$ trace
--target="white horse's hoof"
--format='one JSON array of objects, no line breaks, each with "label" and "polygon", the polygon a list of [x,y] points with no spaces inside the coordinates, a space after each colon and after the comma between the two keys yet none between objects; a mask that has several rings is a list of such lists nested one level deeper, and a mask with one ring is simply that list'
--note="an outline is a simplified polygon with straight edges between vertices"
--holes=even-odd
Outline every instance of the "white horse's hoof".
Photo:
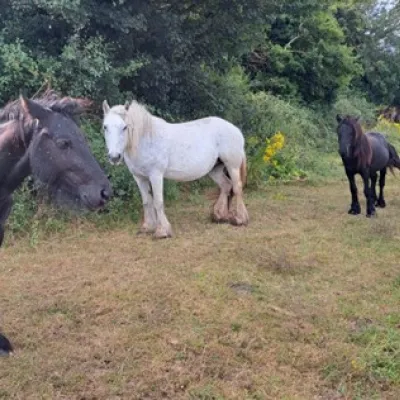
[{"label": "white horse's hoof", "polygon": [[244,216],[240,217],[238,215],[232,214],[231,215],[229,219],[230,224],[236,226],[247,226],[249,221],[249,220],[248,216]]},{"label": "white horse's hoof", "polygon": [[171,238],[172,236],[172,232],[171,228],[167,228],[159,226],[156,230],[154,234],[154,238],[158,239]]},{"label": "white horse's hoof", "polygon": [[148,226],[142,225],[137,232],[137,235],[142,235],[153,234],[155,232],[156,228],[153,228]]},{"label": "white horse's hoof", "polygon": [[226,215],[223,216],[213,213],[212,212],[211,217],[212,222],[217,223],[229,223],[229,217]]}]

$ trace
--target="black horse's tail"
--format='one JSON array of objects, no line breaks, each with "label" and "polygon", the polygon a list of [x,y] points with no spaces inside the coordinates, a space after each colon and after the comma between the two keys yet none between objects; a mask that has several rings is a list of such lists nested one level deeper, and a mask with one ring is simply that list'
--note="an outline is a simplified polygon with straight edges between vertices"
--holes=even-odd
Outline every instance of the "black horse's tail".
[{"label": "black horse's tail", "polygon": [[393,167],[394,168],[400,169],[400,158],[394,146],[389,143],[388,142],[389,152],[389,158],[388,167],[394,175]]}]

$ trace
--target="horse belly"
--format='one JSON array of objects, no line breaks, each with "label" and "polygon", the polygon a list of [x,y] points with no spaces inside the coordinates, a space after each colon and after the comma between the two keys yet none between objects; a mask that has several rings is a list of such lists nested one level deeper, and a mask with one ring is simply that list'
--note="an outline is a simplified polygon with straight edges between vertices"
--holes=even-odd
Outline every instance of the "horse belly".
[{"label": "horse belly", "polygon": [[389,152],[386,146],[385,146],[377,140],[374,137],[371,141],[372,148],[372,152],[373,156],[372,155],[371,169],[374,170],[380,170],[386,167],[389,160]]},{"label": "horse belly", "polygon": [[165,174],[165,178],[178,181],[191,181],[199,179],[207,174],[212,170],[216,163],[218,158],[218,152],[215,146],[209,146],[198,148],[192,145],[188,145],[184,146],[178,146],[174,148],[172,154],[170,154],[169,161]]}]

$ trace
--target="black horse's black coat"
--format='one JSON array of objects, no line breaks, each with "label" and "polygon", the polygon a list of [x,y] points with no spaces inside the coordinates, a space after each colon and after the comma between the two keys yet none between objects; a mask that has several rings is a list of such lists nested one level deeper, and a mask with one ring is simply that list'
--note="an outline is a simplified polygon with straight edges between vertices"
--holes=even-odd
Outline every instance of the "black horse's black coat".
[{"label": "black horse's black coat", "polygon": [[[363,180],[367,209],[367,218],[375,215],[375,206],[383,208],[386,204],[384,197],[384,190],[387,168],[393,170],[393,166],[400,169],[400,159],[395,148],[386,139],[381,133],[371,132],[364,134],[360,125],[358,119],[347,116],[343,118],[338,115],[337,118],[338,126],[337,130],[338,134],[339,152],[342,158],[343,163],[349,183],[352,200],[349,212],[349,214],[357,215],[361,213],[361,208],[359,203],[357,189],[355,181],[355,175],[360,174]],[[379,198],[376,192],[376,185],[378,178],[379,171]]]}]

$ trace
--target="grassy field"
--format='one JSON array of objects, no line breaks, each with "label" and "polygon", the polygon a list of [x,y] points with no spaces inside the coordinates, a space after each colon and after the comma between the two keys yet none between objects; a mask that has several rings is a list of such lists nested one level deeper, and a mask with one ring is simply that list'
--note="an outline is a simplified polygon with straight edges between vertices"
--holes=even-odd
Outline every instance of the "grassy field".
[{"label": "grassy field", "polygon": [[372,221],[364,217],[365,204],[363,199],[363,217],[348,216],[349,194],[345,179],[322,184],[302,183],[276,186],[247,196],[251,222],[247,229],[209,223],[209,201],[206,196],[168,205],[168,211],[176,236],[172,240],[160,241],[135,236],[136,226],[128,225],[112,230],[98,230],[92,225],[76,224],[63,233],[39,241],[33,248],[28,238],[11,244],[0,253],[0,287],[1,325],[17,349],[13,357],[0,359],[0,399],[188,399],[211,400],[234,399],[400,399],[400,179],[388,176],[387,207]]}]

